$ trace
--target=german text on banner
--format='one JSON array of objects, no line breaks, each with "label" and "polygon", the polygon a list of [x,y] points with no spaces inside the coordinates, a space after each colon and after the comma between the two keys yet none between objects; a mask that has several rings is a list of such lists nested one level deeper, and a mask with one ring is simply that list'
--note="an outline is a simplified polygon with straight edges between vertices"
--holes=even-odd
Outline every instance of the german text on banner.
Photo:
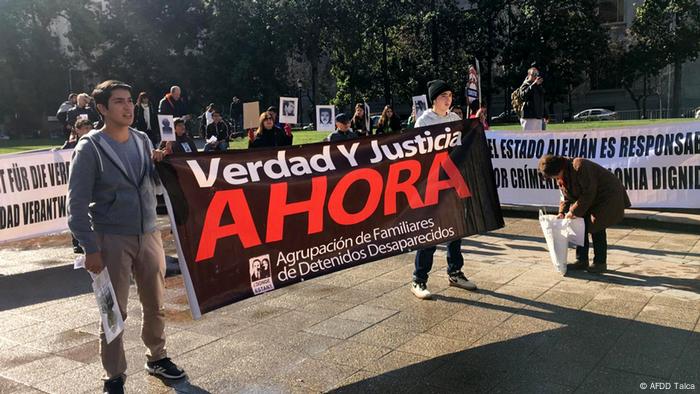
[{"label": "german text on banner", "polygon": [[531,133],[496,131],[487,133],[501,203],[509,204],[558,206],[560,196],[555,181],[545,181],[537,172],[538,160],[543,155],[550,154],[590,159],[613,172],[622,182],[628,193],[633,208],[700,208],[700,122],[672,123],[660,126],[589,130],[573,132]]},{"label": "german text on banner", "polygon": [[195,155],[191,154],[173,155],[157,166],[166,188],[180,255],[193,316],[233,302],[311,278],[372,261],[503,227],[503,222],[485,136],[479,121],[469,120],[420,128],[401,133],[333,143],[322,143],[284,149],[249,150]]},{"label": "german text on banner", "polygon": [[67,230],[67,206],[66,202],[70,161],[72,150],[58,150],[16,154],[0,155],[0,243],[36,237]]}]

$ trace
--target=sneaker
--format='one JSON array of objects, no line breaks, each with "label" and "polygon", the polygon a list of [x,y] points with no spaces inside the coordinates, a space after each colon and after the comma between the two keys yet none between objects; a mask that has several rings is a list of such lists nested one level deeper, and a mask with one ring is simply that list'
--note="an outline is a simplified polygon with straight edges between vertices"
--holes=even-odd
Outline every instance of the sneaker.
[{"label": "sneaker", "polygon": [[74,254],[84,254],[84,250],[79,246],[74,246],[73,249]]},{"label": "sneaker", "polygon": [[180,368],[176,365],[167,357],[160,360],[152,362],[146,362],[145,368],[149,374],[154,375],[159,375],[166,378],[171,379],[179,379],[185,377],[186,373]]},{"label": "sneaker", "polygon": [[456,273],[448,275],[449,285],[467,290],[477,290],[477,286],[466,278],[464,274],[461,271]]},{"label": "sneaker", "polygon": [[103,388],[103,394],[124,394],[124,380],[122,376],[104,381]]},{"label": "sneaker", "polygon": [[412,284],[411,290],[416,297],[420,299],[430,299],[432,296],[430,292],[428,291],[426,283],[422,282],[415,282],[415,280]]}]

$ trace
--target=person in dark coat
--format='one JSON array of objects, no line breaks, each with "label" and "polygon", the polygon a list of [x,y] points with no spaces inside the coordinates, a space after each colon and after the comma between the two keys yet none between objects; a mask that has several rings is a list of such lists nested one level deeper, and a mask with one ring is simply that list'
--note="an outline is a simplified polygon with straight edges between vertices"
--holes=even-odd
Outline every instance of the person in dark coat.
[{"label": "person in dark coat", "polygon": [[358,134],[351,129],[350,124],[351,122],[347,115],[343,113],[337,115],[335,119],[336,123],[336,130],[325,138],[324,141],[340,141],[354,139],[358,138]]},{"label": "person in dark coat", "polygon": [[175,118],[173,123],[176,137],[176,141],[162,141],[159,149],[164,150],[168,153],[187,153],[198,152],[196,145],[186,132],[185,121],[181,118]]},{"label": "person in dark coat", "polygon": [[191,117],[188,113],[186,104],[181,96],[181,89],[177,86],[172,86],[169,93],[167,93],[159,103],[158,113],[162,115],[171,115],[174,117],[179,117],[186,121]]},{"label": "person in dark coat", "polygon": [[386,105],[384,108],[379,120],[376,126],[376,134],[386,134],[394,132],[399,132],[401,129],[401,123],[400,119],[393,109],[390,105]]},{"label": "person in dark coat", "polygon": [[355,112],[352,118],[350,126],[355,133],[359,136],[367,136],[371,135],[371,126],[369,120],[369,114],[365,113],[365,105],[362,103],[357,103],[355,107]]},{"label": "person in dark coat", "polygon": [[536,67],[531,67],[528,71],[527,77],[519,89],[524,104],[520,116],[521,125],[524,131],[542,131],[543,125],[543,120],[545,108],[544,96],[545,92],[542,85],[544,81]]},{"label": "person in dark coat", "polygon": [[259,127],[255,132],[252,140],[249,141],[249,148],[275,147],[288,146],[292,146],[293,136],[288,134],[283,130],[275,125],[275,119],[273,114],[266,111],[260,115]]},{"label": "person in dark coat", "polygon": [[160,132],[158,124],[157,109],[152,105],[146,92],[140,92],[134,107],[134,121],[132,126],[138,130],[146,133],[154,146],[157,146],[160,139]]},{"label": "person in dark coat", "polygon": [[80,119],[88,119],[93,125],[101,121],[101,117],[93,107],[89,106],[90,100],[90,96],[86,93],[82,93],[77,96],[77,102],[76,106],[71,109],[67,112],[66,119],[68,125],[72,128],[76,123]]},{"label": "person in dark coat", "polygon": [[[559,209],[559,218],[573,218],[580,217],[584,219],[586,228],[586,234],[584,245],[576,248],[576,262],[567,266],[567,268],[577,270],[586,269],[590,272],[598,273],[603,272],[607,269],[607,247],[606,228],[618,223],[624,218],[624,210],[631,206],[626,190],[620,180],[612,173],[603,167],[591,161],[581,158],[570,158],[559,156],[546,155],[539,160],[539,171],[547,178],[555,178],[563,196]],[[590,233],[593,241],[594,256],[593,265],[589,266],[588,252],[589,246],[588,233]]]},{"label": "person in dark coat", "polygon": [[229,146],[229,139],[230,129],[227,123],[222,118],[220,110],[214,109],[212,116],[213,122],[206,127],[206,138],[208,142],[212,137],[216,137],[216,142],[211,144],[209,142],[205,147],[205,151],[215,150],[224,151],[228,150]]}]

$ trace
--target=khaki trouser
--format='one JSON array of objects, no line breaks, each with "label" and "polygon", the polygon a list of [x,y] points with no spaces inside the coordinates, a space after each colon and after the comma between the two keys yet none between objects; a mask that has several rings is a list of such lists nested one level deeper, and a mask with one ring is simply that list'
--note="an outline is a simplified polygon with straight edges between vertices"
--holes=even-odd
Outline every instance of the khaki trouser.
[{"label": "khaki trouser", "polygon": [[[131,275],[133,274],[137,287],[139,298],[143,309],[141,337],[148,350],[146,354],[148,361],[157,361],[167,356],[165,346],[165,315],[163,305],[165,266],[164,252],[160,232],[156,231],[148,234],[137,235],[98,234],[103,264],[108,270],[123,319],[127,319],[127,306]],[[100,323],[100,355],[108,380],[125,374],[127,366],[123,343],[123,332],[108,345]]]}]

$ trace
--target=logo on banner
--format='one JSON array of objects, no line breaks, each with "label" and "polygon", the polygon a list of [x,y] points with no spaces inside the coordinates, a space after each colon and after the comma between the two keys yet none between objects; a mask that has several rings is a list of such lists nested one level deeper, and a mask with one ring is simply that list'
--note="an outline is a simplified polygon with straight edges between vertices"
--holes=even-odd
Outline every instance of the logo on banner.
[{"label": "logo on banner", "polygon": [[251,282],[251,287],[255,295],[274,290],[274,286],[271,275],[271,266],[269,254],[267,254],[249,259],[249,266]]}]

